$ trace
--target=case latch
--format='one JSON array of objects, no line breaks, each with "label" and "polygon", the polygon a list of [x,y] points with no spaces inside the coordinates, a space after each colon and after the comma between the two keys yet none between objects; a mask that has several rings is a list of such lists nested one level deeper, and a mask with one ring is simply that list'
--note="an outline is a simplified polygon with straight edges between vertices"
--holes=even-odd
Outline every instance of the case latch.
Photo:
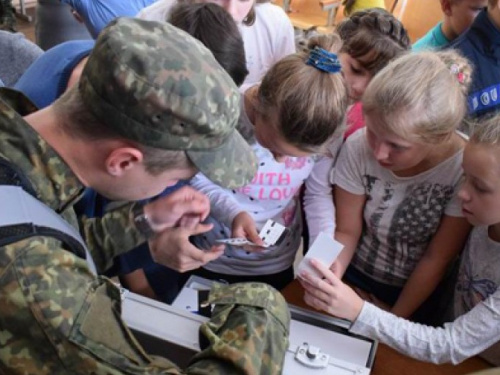
[{"label": "case latch", "polygon": [[322,353],[319,347],[312,346],[305,342],[300,346],[299,346],[295,354],[295,359],[302,364],[309,367],[314,368],[327,368],[329,361],[329,355]]}]

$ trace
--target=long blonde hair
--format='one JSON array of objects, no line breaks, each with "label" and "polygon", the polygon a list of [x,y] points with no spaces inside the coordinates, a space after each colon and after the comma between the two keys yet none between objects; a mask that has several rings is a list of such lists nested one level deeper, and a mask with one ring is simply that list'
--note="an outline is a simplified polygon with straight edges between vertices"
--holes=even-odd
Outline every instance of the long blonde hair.
[{"label": "long blonde hair", "polygon": [[436,52],[423,52],[408,54],[398,58],[390,63],[375,76],[366,89],[362,100],[364,113],[385,129],[407,140],[427,143],[438,144],[449,138],[461,124],[467,112],[467,104],[466,100],[472,69],[467,60],[453,50]]}]

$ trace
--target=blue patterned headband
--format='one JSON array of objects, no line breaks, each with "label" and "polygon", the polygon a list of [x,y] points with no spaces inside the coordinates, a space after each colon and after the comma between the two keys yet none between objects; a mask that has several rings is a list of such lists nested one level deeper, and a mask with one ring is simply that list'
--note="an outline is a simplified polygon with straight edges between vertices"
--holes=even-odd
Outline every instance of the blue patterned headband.
[{"label": "blue patterned headband", "polygon": [[306,64],[314,67],[324,72],[329,73],[337,73],[341,71],[341,65],[337,55],[317,46],[312,50],[310,51],[308,59],[306,62]]}]

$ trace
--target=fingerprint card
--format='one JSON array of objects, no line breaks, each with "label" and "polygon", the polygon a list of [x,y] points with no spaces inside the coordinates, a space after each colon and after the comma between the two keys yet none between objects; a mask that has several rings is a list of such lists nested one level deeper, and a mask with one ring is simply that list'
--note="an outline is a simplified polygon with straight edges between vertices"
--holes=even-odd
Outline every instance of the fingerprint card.
[{"label": "fingerprint card", "polygon": [[326,267],[330,267],[344,247],[343,245],[334,239],[332,235],[321,232],[316,239],[298,266],[298,275],[303,271],[306,271],[311,274],[321,277],[317,270],[310,265],[310,260],[314,258],[322,263]]}]

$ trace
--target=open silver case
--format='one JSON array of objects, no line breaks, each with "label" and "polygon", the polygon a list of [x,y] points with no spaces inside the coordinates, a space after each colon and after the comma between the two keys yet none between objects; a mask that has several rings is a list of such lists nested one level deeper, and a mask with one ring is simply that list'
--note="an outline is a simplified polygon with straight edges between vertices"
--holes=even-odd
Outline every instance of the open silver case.
[{"label": "open silver case", "polygon": [[[351,334],[348,330],[350,322],[289,305],[292,319],[290,330],[290,344],[285,359],[283,375],[302,375],[306,373],[316,375],[366,375],[371,373],[378,342],[362,336]],[[172,360],[181,367],[186,367],[191,357],[200,350],[199,341],[199,326],[209,319],[187,310],[193,305],[197,305],[199,301],[193,301],[184,306],[186,302],[185,296],[188,289],[202,290],[210,287],[212,281],[196,277],[191,277],[172,306],[168,305],[128,292],[124,292],[122,311],[123,317],[140,342],[149,353],[163,356]]]}]

